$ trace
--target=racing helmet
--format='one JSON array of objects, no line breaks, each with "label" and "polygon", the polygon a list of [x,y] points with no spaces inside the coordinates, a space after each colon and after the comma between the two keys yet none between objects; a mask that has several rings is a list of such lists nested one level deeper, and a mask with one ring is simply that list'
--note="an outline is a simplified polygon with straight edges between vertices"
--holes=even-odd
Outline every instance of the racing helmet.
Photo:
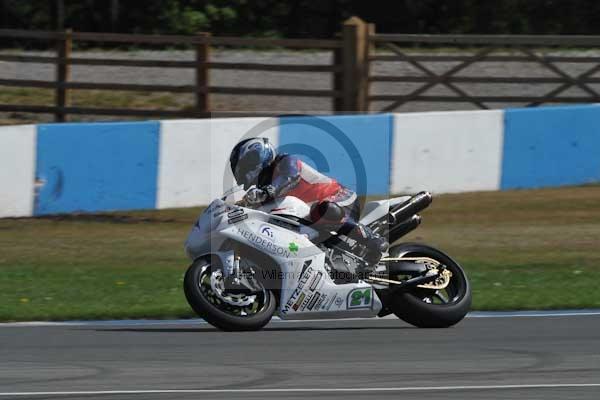
[{"label": "racing helmet", "polygon": [[250,138],[239,142],[233,149],[230,156],[230,166],[237,183],[244,186],[245,190],[257,183],[258,176],[262,170],[270,165],[274,160],[276,156],[276,151],[267,138]]}]

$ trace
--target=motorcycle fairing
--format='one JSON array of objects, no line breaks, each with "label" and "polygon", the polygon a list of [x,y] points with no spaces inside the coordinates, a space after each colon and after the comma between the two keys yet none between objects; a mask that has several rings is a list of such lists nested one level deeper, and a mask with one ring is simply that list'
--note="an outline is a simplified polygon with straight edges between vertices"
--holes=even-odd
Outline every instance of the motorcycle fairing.
[{"label": "motorcycle fairing", "polygon": [[382,308],[382,304],[372,285],[363,282],[343,284],[335,284],[324,266],[324,253],[307,259],[302,263],[301,273],[292,275],[295,279],[284,279],[285,290],[282,290],[281,299],[278,315],[284,320],[320,318],[326,316],[334,318],[375,317]]},{"label": "motorcycle fairing", "polygon": [[185,246],[188,256],[193,259],[211,254],[219,256],[224,266],[229,269],[232,258],[231,251],[220,249],[226,239],[237,241],[269,255],[280,267],[282,288],[278,313],[282,319],[302,319],[317,318],[322,314],[326,314],[332,318],[357,317],[375,317],[382,307],[381,302],[371,285],[361,281],[357,283],[335,284],[325,268],[325,254],[308,238],[314,236],[314,230],[303,225],[298,231],[285,229],[269,222],[271,215],[262,211],[227,204],[221,200],[215,200],[202,214],[190,233]]},{"label": "motorcycle fairing", "polygon": [[[375,317],[379,312],[383,305],[370,284],[363,282],[344,284],[335,284],[325,268],[325,254],[306,237],[299,233],[282,229],[275,225],[249,218],[248,222],[241,223],[224,229],[220,234],[243,243],[267,254],[276,261],[280,268],[282,287],[278,315],[283,319],[305,319],[316,318],[325,313],[333,318],[348,317]],[[272,236],[263,232],[267,227]],[[263,213],[259,211],[250,210],[251,213]]]},{"label": "motorcycle fairing", "polygon": [[360,221],[361,224],[367,225],[385,216],[389,213],[389,209],[394,206],[402,203],[409,199],[412,196],[403,196],[399,197],[375,201],[373,201],[366,203]]}]

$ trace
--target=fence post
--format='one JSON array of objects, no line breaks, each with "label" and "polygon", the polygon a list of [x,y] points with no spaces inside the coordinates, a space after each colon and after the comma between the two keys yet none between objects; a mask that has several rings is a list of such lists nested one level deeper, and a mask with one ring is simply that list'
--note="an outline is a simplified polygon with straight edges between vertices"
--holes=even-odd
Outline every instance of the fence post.
[{"label": "fence post", "polygon": [[335,92],[342,93],[342,96],[337,96],[333,98],[333,111],[338,112],[344,111],[344,102],[345,98],[344,87],[344,74],[345,70],[344,65],[343,48],[335,48],[333,54],[334,60],[332,64],[340,69],[334,73],[333,78],[333,88]]},{"label": "fence post", "polygon": [[369,98],[371,90],[371,84],[369,80],[371,73],[370,69],[371,65],[370,59],[371,55],[375,55],[375,42],[370,40],[370,37],[375,35],[376,31],[375,24],[369,23],[367,26],[366,38],[367,42],[365,46],[364,63],[364,72],[363,76],[364,82],[364,94],[362,95],[364,103],[363,111],[368,112],[370,111],[370,102]]},{"label": "fence post", "polygon": [[210,38],[211,34],[207,32],[200,32],[196,35],[200,39],[196,47],[196,81],[195,85],[196,91],[196,109],[201,115],[210,112],[209,90],[209,69],[207,64],[210,59]]},{"label": "fence post", "polygon": [[343,85],[342,108],[335,111],[365,111],[365,97],[366,91],[365,70],[365,57],[368,38],[368,30],[367,25],[364,21],[357,17],[352,17],[344,22],[342,30],[342,37]]},{"label": "fence post", "polygon": [[[66,107],[69,103],[69,93],[65,85],[70,79],[70,62],[72,47],[72,30],[70,29],[64,31],[64,38],[57,41],[57,51],[56,78],[57,86],[55,90],[55,106],[61,108]],[[67,119],[67,114],[62,110],[57,110],[55,113],[55,122],[65,122]]]}]

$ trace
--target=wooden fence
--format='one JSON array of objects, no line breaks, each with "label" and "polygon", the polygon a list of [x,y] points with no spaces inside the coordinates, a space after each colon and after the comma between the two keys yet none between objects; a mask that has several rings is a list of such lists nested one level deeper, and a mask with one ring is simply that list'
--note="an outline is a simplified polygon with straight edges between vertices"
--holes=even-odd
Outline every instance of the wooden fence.
[{"label": "wooden fence", "polygon": [[[419,83],[418,87],[403,93],[391,93],[389,86],[384,94],[370,92],[367,96],[366,103],[382,102],[387,103],[380,111],[392,111],[409,102],[453,102],[470,103],[481,109],[490,108],[488,103],[520,103],[526,106],[536,106],[546,103],[581,103],[600,102],[600,93],[591,85],[600,83],[600,77],[592,76],[600,71],[600,53],[593,55],[580,50],[600,49],[600,36],[546,36],[524,35],[408,35],[371,33],[369,38],[367,63],[402,63],[412,66],[421,75],[376,75],[372,73],[365,76],[369,83],[384,83],[388,85],[398,83]],[[500,63],[502,73],[480,76],[464,73],[468,68],[482,63]],[[523,87],[519,86],[507,93],[496,93],[500,84],[527,85],[530,89],[536,86],[546,93],[539,95],[524,95]],[[485,95],[471,95],[460,84],[478,84]],[[527,69],[527,77],[511,75],[509,66],[518,64]],[[415,46],[428,47],[452,47],[449,52],[414,51]],[[451,92],[447,95],[430,95],[426,93],[437,85],[442,85]],[[576,74],[570,73],[565,69],[565,64],[582,64],[585,70]],[[430,65],[444,62],[449,66],[444,73],[435,73]],[[565,96],[565,91],[576,87],[585,95]],[[550,53],[558,47],[572,50]],[[388,52],[373,52],[374,47]]]},{"label": "wooden fence", "polygon": [[[360,81],[356,68],[358,55],[357,46],[364,45],[365,35],[359,37],[359,20],[351,20],[344,25],[341,37],[333,40],[281,39],[226,37],[215,37],[206,32],[192,36],[126,34],[8,30],[0,30],[0,38],[35,40],[53,43],[56,49],[55,56],[23,55],[0,54],[0,61],[51,64],[55,66],[55,79],[51,81],[43,80],[0,79],[0,86],[54,89],[55,105],[32,105],[0,104],[0,112],[53,113],[56,121],[65,121],[69,114],[103,115],[137,117],[207,117],[212,114],[210,94],[297,96],[320,97],[330,98],[335,111],[350,111],[356,109],[357,98],[356,83]],[[117,108],[73,107],[69,103],[70,91],[83,89],[92,90],[150,92],[190,93],[195,95],[195,105],[192,109],[172,110]],[[195,70],[195,81],[187,85],[75,82],[71,80],[71,65],[173,68],[187,68]],[[303,89],[265,88],[230,86],[214,86],[210,84],[210,72],[217,69],[226,70],[294,72],[319,72],[332,74],[333,88],[319,89]],[[260,48],[316,49],[333,53],[331,65],[313,64],[298,65],[284,64],[213,62],[210,56],[210,48],[217,46],[226,46]],[[103,59],[72,56],[72,47],[75,42],[141,45],[155,44],[173,46],[178,45],[194,46],[195,51],[195,61],[163,60]]]},{"label": "wooden fence", "polygon": [[[469,102],[480,108],[489,108],[487,103],[500,102],[525,103],[532,106],[548,102],[562,102],[571,103],[600,102],[600,95],[590,84],[600,83],[600,78],[592,76],[600,70],[600,56],[577,53],[561,55],[540,54],[535,48],[554,46],[585,48],[600,48],[600,36],[527,36],[401,35],[376,33],[373,25],[354,17],[344,23],[340,36],[330,40],[215,37],[206,32],[193,36],[125,34],[0,30],[0,38],[43,41],[57,48],[53,56],[0,54],[0,61],[51,64],[55,66],[55,80],[0,79],[0,86],[42,88],[55,90],[54,105],[32,105],[0,104],[0,112],[52,113],[57,121],[65,121],[69,114],[105,115],[133,117],[206,117],[214,113],[210,99],[211,94],[291,96],[330,98],[335,112],[391,111],[409,102]],[[195,107],[179,110],[79,107],[71,106],[69,99],[73,90],[89,90],[188,93],[195,96]],[[188,85],[76,82],[70,79],[72,65],[171,68],[187,68],[195,71],[195,80]],[[303,89],[265,88],[211,85],[211,71],[224,69],[245,71],[316,72],[331,74],[333,86],[321,89]],[[294,49],[313,49],[332,52],[331,64],[281,64],[216,62],[211,59],[211,46],[248,47],[252,48],[275,47]],[[191,46],[195,49],[195,59],[190,61],[168,60],[104,59],[71,56],[74,42],[105,44]],[[483,76],[465,76],[460,74],[468,67],[480,62],[535,62],[554,75],[549,77]],[[540,96],[526,96],[519,93],[496,94],[491,86],[488,95],[472,95],[458,85],[466,83],[486,85],[501,84],[556,84],[555,88]],[[420,75],[378,75],[375,68],[390,62],[405,63],[420,71]],[[589,69],[575,76],[564,71],[558,63],[589,63]],[[432,46],[460,48],[459,52],[414,51],[415,47],[428,48]],[[393,85],[399,83],[421,84],[418,88],[402,93],[394,92]],[[452,95],[427,95],[428,91],[439,84],[451,90]],[[437,73],[428,65],[440,62],[456,64],[443,73]],[[571,87],[582,89],[586,96],[562,96]],[[386,85],[384,92],[378,92],[375,85]],[[374,105],[382,103],[386,106],[374,111]]]}]

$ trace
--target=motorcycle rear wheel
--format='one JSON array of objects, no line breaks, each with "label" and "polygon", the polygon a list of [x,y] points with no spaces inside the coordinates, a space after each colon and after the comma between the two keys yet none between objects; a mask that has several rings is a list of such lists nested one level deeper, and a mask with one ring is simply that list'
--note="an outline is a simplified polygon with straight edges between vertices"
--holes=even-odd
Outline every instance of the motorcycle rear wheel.
[{"label": "motorcycle rear wheel", "polygon": [[[429,257],[441,263],[451,272],[452,276],[444,295],[437,290],[417,288],[404,292],[395,292],[391,289],[388,307],[397,317],[415,326],[422,328],[445,328],[454,325],[462,320],[470,309],[472,298],[470,284],[464,271],[460,265],[446,254],[432,247],[416,243],[407,243],[391,247],[389,253],[391,257],[403,256],[408,257]],[[397,277],[390,277],[391,280]]]},{"label": "motorcycle rear wheel", "polygon": [[272,292],[263,288],[262,292],[255,295],[243,297],[222,293],[215,293],[213,284],[216,277],[217,281],[221,272],[220,266],[213,265],[206,259],[202,258],[195,261],[187,270],[184,280],[184,291],[187,301],[196,313],[212,325],[224,331],[253,331],[262,329],[271,319],[276,309],[276,299]]}]

